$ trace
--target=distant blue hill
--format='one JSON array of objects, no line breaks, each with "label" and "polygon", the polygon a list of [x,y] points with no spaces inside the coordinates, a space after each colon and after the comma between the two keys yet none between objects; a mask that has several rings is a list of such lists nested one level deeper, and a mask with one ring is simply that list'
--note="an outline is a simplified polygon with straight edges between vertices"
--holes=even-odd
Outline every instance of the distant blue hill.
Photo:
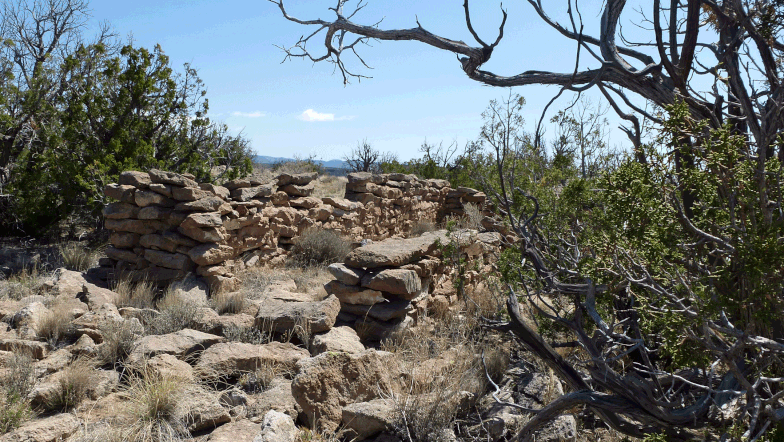
[{"label": "distant blue hill", "polygon": [[[254,162],[264,164],[271,164],[283,162],[296,161],[292,158],[263,156],[261,155],[256,155],[252,158]],[[347,164],[342,160],[336,159],[326,161],[322,160],[314,160],[314,162],[323,166],[327,168],[331,168],[342,169],[347,168]]]}]

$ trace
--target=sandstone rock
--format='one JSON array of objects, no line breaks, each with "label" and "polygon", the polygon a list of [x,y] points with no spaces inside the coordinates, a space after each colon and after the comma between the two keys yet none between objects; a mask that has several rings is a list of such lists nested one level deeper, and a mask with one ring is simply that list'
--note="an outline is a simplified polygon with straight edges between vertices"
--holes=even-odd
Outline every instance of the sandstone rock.
[{"label": "sandstone rock", "polygon": [[280,189],[290,195],[294,196],[298,196],[307,197],[313,194],[315,187],[315,183],[308,183],[310,184],[299,186],[301,185],[289,184],[281,187]]},{"label": "sandstone rock", "polygon": [[270,299],[283,301],[291,303],[308,302],[313,302],[323,300],[325,296],[321,296],[317,293],[304,293],[295,291],[296,287],[288,290],[277,287],[267,288],[264,299],[259,300],[259,306]]},{"label": "sandstone rock", "polygon": [[284,186],[290,184],[300,185],[305,185],[316,179],[318,176],[318,172],[307,172],[303,173],[295,174],[283,173],[277,176],[277,186]]},{"label": "sandstone rock", "polygon": [[135,204],[135,194],[136,188],[130,185],[110,184],[104,187],[104,193],[107,197],[112,198],[119,201],[123,203]]},{"label": "sandstone rock", "polygon": [[225,341],[222,337],[197,331],[190,329],[184,329],[176,332],[164,335],[150,335],[142,338],[135,342],[132,350],[127,359],[130,364],[138,364],[145,359],[161,354],[171,354],[181,359],[195,352],[207,349],[213,345]]},{"label": "sandstone rock", "polygon": [[40,360],[44,358],[48,351],[48,345],[43,342],[29,340],[9,338],[0,338],[0,351],[19,352],[28,354],[36,360]]},{"label": "sandstone rock", "polygon": [[121,202],[111,203],[105,206],[102,212],[105,218],[110,219],[117,219],[136,218],[140,210],[138,206],[132,204]]},{"label": "sandstone rock", "polygon": [[227,423],[217,428],[207,437],[206,442],[253,442],[255,437],[261,432],[261,425],[246,419],[228,423]]},{"label": "sandstone rock", "polygon": [[375,320],[369,317],[362,317],[354,322],[354,327],[363,342],[378,342],[391,337],[402,333],[413,325],[414,321],[410,315],[403,318],[385,322]]},{"label": "sandstone rock", "polygon": [[151,220],[121,219],[106,219],[105,224],[105,229],[112,231],[118,231],[136,233],[141,235],[155,233],[158,231],[166,230],[169,226],[161,221]]},{"label": "sandstone rock", "polygon": [[16,329],[26,328],[31,329],[37,337],[40,325],[51,312],[43,303],[35,301],[28,304],[15,313],[11,319],[11,323]]},{"label": "sandstone rock", "polygon": [[70,352],[76,356],[87,357],[94,357],[97,353],[97,346],[94,340],[87,334],[82,334],[74,344],[70,346],[66,347]]},{"label": "sandstone rock", "polygon": [[64,297],[77,298],[88,304],[89,308],[94,311],[99,309],[103,304],[116,302],[117,294],[107,289],[99,287],[86,278],[82,273],[61,268],[54,272],[52,284],[52,292],[59,297]]},{"label": "sandstone rock", "polygon": [[205,266],[212,265],[223,262],[234,257],[235,252],[233,247],[211,243],[205,243],[192,248],[188,253],[192,261],[201,266]]},{"label": "sandstone rock", "polygon": [[386,430],[392,430],[398,416],[397,407],[392,399],[376,399],[366,402],[361,402],[346,405],[342,411],[342,422],[344,427],[351,431],[347,436],[356,440],[362,440],[376,435]]},{"label": "sandstone rock", "polygon": [[173,186],[159,183],[153,183],[149,185],[149,189],[155,192],[170,198],[172,197],[172,187]]},{"label": "sandstone rock", "polygon": [[143,247],[149,249],[163,250],[169,252],[174,252],[179,246],[194,247],[198,242],[176,232],[167,231],[160,234],[147,234],[140,237],[139,244]]},{"label": "sandstone rock", "polygon": [[288,194],[282,191],[278,191],[274,193],[273,193],[270,198],[272,203],[277,206],[288,206],[289,197]]},{"label": "sandstone rock", "polygon": [[297,365],[297,374],[292,382],[291,390],[295,399],[302,409],[308,427],[329,433],[334,432],[339,426],[342,420],[342,409],[348,404],[376,399],[381,391],[391,391],[393,374],[389,371],[388,360],[391,354],[370,349],[358,354],[340,353],[323,353],[315,357],[301,360]]},{"label": "sandstone rock", "polygon": [[225,183],[224,186],[226,188],[230,191],[241,188],[248,188],[252,186],[250,180],[246,178],[242,178],[240,179],[236,179]]},{"label": "sandstone rock", "polygon": [[171,253],[149,249],[145,249],[144,254],[144,258],[150,262],[160,267],[182,270],[189,270],[195,268],[194,264],[187,255],[176,253]]},{"label": "sandstone rock", "polygon": [[124,249],[113,247],[107,247],[104,252],[109,258],[120,261],[125,261],[133,263],[137,262],[139,257],[133,250],[129,249]]},{"label": "sandstone rock", "polygon": [[172,187],[172,196],[175,200],[180,201],[194,201],[213,196],[214,194],[210,192],[193,187]]},{"label": "sandstone rock", "polygon": [[[38,382],[28,396],[31,406],[38,408],[53,402],[56,396],[61,392],[63,387],[61,383],[67,375],[66,371],[60,371],[48,376]],[[86,386],[86,395],[92,399],[96,399],[105,396],[118,387],[119,383],[119,373],[113,370],[92,369],[89,375],[91,380]]]},{"label": "sandstone rock", "polygon": [[139,210],[137,218],[141,220],[167,220],[171,217],[172,213],[172,209],[155,206],[148,206]]},{"label": "sandstone rock", "polygon": [[402,269],[387,269],[377,272],[373,272],[369,273],[363,277],[361,282],[362,286],[400,296],[405,299],[412,299],[420,294],[422,287],[420,278],[415,271]]},{"label": "sandstone rock", "polygon": [[411,303],[405,300],[389,301],[372,305],[350,304],[342,304],[341,311],[346,312],[363,317],[369,317],[383,321],[388,321],[405,317],[408,312],[412,307]]},{"label": "sandstone rock", "polygon": [[381,292],[373,289],[366,289],[353,285],[347,285],[337,281],[331,281],[324,286],[326,293],[337,296],[342,304],[351,304],[372,305],[377,303],[381,303],[386,301]]},{"label": "sandstone rock", "polygon": [[127,232],[112,232],[109,238],[109,242],[114,246],[118,248],[131,248],[139,245],[140,241],[140,237],[138,234]]},{"label": "sandstone rock", "polygon": [[218,196],[210,196],[195,201],[178,203],[175,207],[175,210],[185,212],[217,212],[224,214],[231,212],[231,205]]},{"label": "sandstone rock", "polygon": [[204,277],[210,289],[211,293],[232,292],[239,290],[242,282],[237,278],[232,276],[214,275],[209,275]]},{"label": "sandstone rock", "polygon": [[37,379],[45,376],[62,370],[68,366],[74,358],[72,353],[67,349],[63,348],[50,353],[43,359],[35,362],[35,375]]},{"label": "sandstone rock", "polygon": [[348,266],[358,268],[376,268],[388,266],[397,267],[408,264],[421,257],[430,254],[437,249],[437,241],[442,240],[443,236],[429,232],[417,237],[402,239],[388,239],[381,242],[374,242],[355,249],[348,255],[344,262]]},{"label": "sandstone rock", "polygon": [[218,398],[216,394],[199,388],[190,388],[185,391],[180,393],[177,410],[175,412],[175,416],[184,423],[189,431],[193,433],[216,427],[231,421],[231,417],[226,409],[220,405]]},{"label": "sandstone rock", "polygon": [[198,278],[194,274],[190,273],[184,278],[176,281],[170,284],[169,289],[170,293],[181,302],[201,306],[207,306],[208,304],[207,298],[209,289],[206,283]]},{"label": "sandstone rock", "polygon": [[354,172],[347,175],[348,181],[349,183],[356,184],[367,183],[371,181],[373,177],[372,173],[366,172]]},{"label": "sandstone rock", "polygon": [[235,200],[242,201],[249,201],[255,198],[264,198],[269,197],[273,194],[274,190],[272,185],[264,185],[266,186],[261,186],[242,188],[238,188],[231,191],[231,195]]},{"label": "sandstone rock", "polygon": [[230,191],[228,188],[208,183],[200,183],[198,187],[202,190],[210,192],[219,197],[226,199],[230,198]]},{"label": "sandstone rock", "polygon": [[142,207],[146,207],[152,205],[157,205],[165,207],[174,207],[175,201],[160,194],[149,190],[137,190],[134,195],[134,201],[137,206]]},{"label": "sandstone rock", "polygon": [[357,269],[349,267],[342,263],[333,263],[327,267],[327,270],[340,282],[347,285],[358,285],[366,272],[361,269]]},{"label": "sandstone rock", "polygon": [[200,373],[211,375],[227,376],[232,377],[244,372],[252,372],[265,365],[280,366],[283,370],[293,368],[298,361],[310,356],[308,352],[289,343],[272,342],[267,344],[260,345],[238,342],[226,342],[213,345],[202,353],[196,366]]},{"label": "sandstone rock", "polygon": [[219,213],[215,212],[209,212],[207,213],[193,213],[187,216],[181,225],[182,228],[195,227],[223,227],[223,222]]},{"label": "sandstone rock", "polygon": [[194,380],[194,372],[192,367],[187,363],[179,359],[173,355],[164,353],[153,356],[146,363],[146,369],[150,375],[169,378],[180,378],[189,381]]},{"label": "sandstone rock", "polygon": [[67,413],[63,413],[52,416],[29,421],[10,433],[0,436],[0,442],[54,442],[64,440],[76,432],[80,425],[80,420],[72,414]]},{"label": "sandstone rock", "polygon": [[139,188],[147,188],[152,182],[148,173],[136,171],[124,171],[119,176],[118,183],[121,185],[130,185]]},{"label": "sandstone rock", "polygon": [[297,439],[298,431],[291,417],[287,415],[274,410],[270,410],[265,415],[262,424],[262,429],[259,435],[252,442],[295,442]]},{"label": "sandstone rock", "polygon": [[255,422],[260,422],[268,411],[272,409],[286,414],[290,416],[296,421],[299,414],[299,408],[292,394],[291,381],[281,377],[278,377],[273,379],[267,389],[250,397],[247,407],[247,417]]},{"label": "sandstone rock", "polygon": [[170,184],[182,187],[198,187],[197,183],[191,179],[183,175],[172,172],[155,169],[150,169],[149,174],[150,179],[153,183]]},{"label": "sandstone rock", "polygon": [[179,226],[178,232],[199,242],[206,243],[217,243],[223,241],[227,236],[226,230],[222,227],[213,227],[201,228],[193,226]]},{"label": "sandstone rock", "polygon": [[340,309],[340,302],[337,297],[331,296],[322,301],[316,302],[290,303],[276,300],[262,304],[256,317],[256,327],[263,328],[267,323],[275,332],[282,332],[294,329],[298,321],[304,320],[312,333],[328,331],[334,324]]},{"label": "sandstone rock", "polygon": [[339,327],[335,327],[323,334],[317,334],[312,337],[310,346],[311,354],[315,356],[322,353],[329,352],[361,353],[366,349],[360,341],[359,337],[353,328],[344,326]]},{"label": "sandstone rock", "polygon": [[311,197],[299,197],[301,198],[290,199],[289,204],[294,207],[299,207],[303,208],[308,209],[314,208],[320,206],[322,202],[319,198]]},{"label": "sandstone rock", "polygon": [[323,197],[323,202],[343,211],[350,211],[355,210],[361,206],[356,202],[354,202],[344,198],[330,197]]}]

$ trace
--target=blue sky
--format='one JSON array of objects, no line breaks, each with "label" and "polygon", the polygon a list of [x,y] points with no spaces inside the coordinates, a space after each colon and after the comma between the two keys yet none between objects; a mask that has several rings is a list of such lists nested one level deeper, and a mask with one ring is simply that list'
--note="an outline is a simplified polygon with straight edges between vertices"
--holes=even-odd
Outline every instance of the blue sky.
[{"label": "blue sky", "polygon": [[[159,43],[175,68],[191,62],[207,86],[211,118],[225,122],[234,132],[241,131],[251,140],[254,151],[259,155],[329,159],[340,158],[365,137],[378,150],[396,152],[402,160],[420,156],[418,150],[423,141],[435,142],[456,140],[461,144],[477,138],[482,122],[481,114],[490,100],[503,98],[509,91],[480,85],[466,78],[453,54],[413,42],[373,42],[360,53],[373,70],[359,69],[374,78],[344,86],[339,73],[333,74],[331,64],[294,60],[281,64],[284,54],[273,45],[293,45],[308,29],[285,20],[276,5],[263,0],[227,0],[218,2],[203,0],[135,1],[91,0],[93,29],[101,19],[109,22],[124,39],[131,34],[137,46],[151,47]],[[567,71],[573,70],[575,47],[541,21],[526,1],[504,4],[509,14],[505,37],[485,69],[509,76],[528,69]],[[430,32],[473,44],[465,25],[461,0],[431,1],[396,0],[371,2],[354,20],[368,24],[382,19],[381,28],[416,27],[416,17]],[[474,1],[472,20],[482,39],[494,41],[501,16],[498,1]],[[544,106],[558,90],[554,87],[532,86],[514,89],[528,100],[524,115],[530,131]],[[331,19],[334,1],[286,1],[289,13],[303,19]],[[588,33],[597,34],[601,0],[580,2]],[[565,19],[566,1],[554,1],[545,6],[552,17]],[[611,143],[626,144],[625,138],[615,132]],[[323,54],[322,37],[310,49]],[[358,61],[351,65],[359,70]]]}]

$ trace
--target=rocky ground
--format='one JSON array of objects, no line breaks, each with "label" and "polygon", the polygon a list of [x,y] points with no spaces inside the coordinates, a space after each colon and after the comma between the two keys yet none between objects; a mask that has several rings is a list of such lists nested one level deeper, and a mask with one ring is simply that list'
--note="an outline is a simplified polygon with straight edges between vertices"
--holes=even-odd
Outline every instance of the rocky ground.
[{"label": "rocky ground", "polygon": [[[108,289],[82,273],[61,268],[51,273],[12,277],[0,282],[0,428],[0,441],[109,441],[132,440],[268,441],[347,440],[398,441],[507,440],[529,416],[512,404],[538,409],[562,391],[558,380],[526,359],[507,337],[482,330],[478,316],[498,313],[500,300],[475,270],[468,304],[450,296],[446,280],[437,285],[432,276],[440,264],[427,240],[416,239],[393,247],[370,244],[354,251],[344,263],[324,268],[253,268],[242,275],[243,285],[239,291],[209,295],[203,282],[189,277],[160,293],[148,284],[122,281]],[[563,416],[539,433],[537,440],[586,440],[572,415]],[[465,246],[492,241],[475,235]],[[430,307],[417,303],[424,291]],[[484,249],[473,246],[479,257]]]}]

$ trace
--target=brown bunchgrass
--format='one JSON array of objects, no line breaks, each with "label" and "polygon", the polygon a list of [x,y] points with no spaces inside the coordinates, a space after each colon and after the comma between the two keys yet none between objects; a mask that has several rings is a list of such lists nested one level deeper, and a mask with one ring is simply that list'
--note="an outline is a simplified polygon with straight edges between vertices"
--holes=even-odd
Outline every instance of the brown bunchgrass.
[{"label": "brown bunchgrass", "polygon": [[4,280],[0,272],[0,300],[4,299],[19,300],[32,295],[42,294],[46,281],[51,278],[51,274],[47,272],[43,272],[36,265],[29,268],[25,267],[22,271],[13,274]]},{"label": "brown bunchgrass", "polygon": [[141,309],[148,308],[153,308],[153,303],[156,293],[154,285],[149,281],[141,280],[143,281],[134,282],[127,278],[120,278],[111,289],[118,295],[115,303],[118,308],[125,307],[132,307]]},{"label": "brown bunchgrass", "polygon": [[58,247],[60,255],[60,262],[62,266],[69,270],[83,272],[97,265],[100,252],[86,248],[77,243],[66,243],[68,244],[63,244]]},{"label": "brown bunchgrass", "polygon": [[87,396],[88,392],[94,381],[94,370],[91,364],[86,360],[80,359],[72,363],[61,372],[56,389],[55,394],[51,397],[42,405],[45,411],[51,411],[66,412],[78,406]]},{"label": "brown bunchgrass", "polygon": [[333,231],[319,228],[308,228],[294,239],[294,245],[289,256],[290,261],[301,267],[314,266],[325,266],[337,262],[342,262],[351,250],[351,244],[337,233]]},{"label": "brown bunchgrass", "polygon": [[228,293],[224,292],[220,292],[213,295],[210,300],[213,309],[220,315],[229,314],[236,314],[242,312],[246,306],[246,300],[244,292],[234,292]]},{"label": "brown bunchgrass", "polygon": [[71,325],[72,317],[71,312],[61,305],[55,303],[43,316],[37,327],[37,332],[39,336],[47,341],[52,347],[56,347],[62,342],[73,334],[74,327]]},{"label": "brown bunchgrass", "polygon": [[322,175],[314,182],[315,188],[312,196],[319,198],[332,197],[343,198],[345,194],[346,185],[348,181],[347,177],[341,176]]}]

